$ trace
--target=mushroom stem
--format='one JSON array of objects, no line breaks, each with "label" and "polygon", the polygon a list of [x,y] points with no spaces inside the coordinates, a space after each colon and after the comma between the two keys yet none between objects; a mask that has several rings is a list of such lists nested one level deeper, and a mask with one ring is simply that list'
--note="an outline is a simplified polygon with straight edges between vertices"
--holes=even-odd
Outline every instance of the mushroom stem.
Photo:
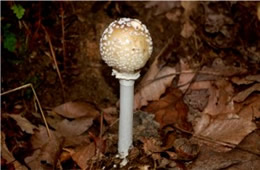
[{"label": "mushroom stem", "polygon": [[125,158],[128,154],[128,149],[132,146],[133,132],[133,107],[134,87],[134,80],[128,80],[120,79],[120,108],[119,135],[118,151],[121,158]]}]

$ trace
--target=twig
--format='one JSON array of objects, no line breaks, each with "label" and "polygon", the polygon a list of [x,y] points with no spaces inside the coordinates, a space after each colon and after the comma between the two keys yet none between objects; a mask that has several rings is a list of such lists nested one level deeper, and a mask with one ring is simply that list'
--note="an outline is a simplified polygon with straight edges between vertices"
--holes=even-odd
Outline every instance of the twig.
[{"label": "twig", "polygon": [[223,74],[222,73],[207,71],[180,71],[182,72],[177,72],[161,76],[162,77],[158,77],[152,80],[148,80],[143,83],[141,83],[143,84],[139,86],[142,87],[143,87],[156,81],[158,81],[162,79],[167,78],[174,75],[187,74],[192,74],[196,73],[201,74],[205,74],[219,76],[223,76]]},{"label": "twig", "polygon": [[61,39],[62,37],[62,43],[63,57],[63,64],[65,70],[66,64],[66,55],[65,40],[65,35],[64,20],[64,10],[62,6],[62,1],[61,4],[61,8],[60,6],[61,16],[61,23],[62,35]]},{"label": "twig", "polygon": [[31,87],[32,90],[36,101],[39,107],[41,114],[42,117],[47,130],[48,136],[51,137],[51,135],[46,119],[43,111],[39,100],[37,96],[36,92],[32,84],[30,83],[25,85],[12,89],[7,91],[0,94],[0,96],[8,94],[28,87]]},{"label": "twig", "polygon": [[51,39],[45,27],[42,25],[42,27],[45,33],[47,40],[48,41],[51,53],[51,55],[52,55],[56,70],[57,70],[57,72],[62,88],[63,95],[64,101],[65,99],[65,93],[63,81],[59,68],[57,62],[55,53],[53,47]]},{"label": "twig", "polygon": [[103,112],[101,112],[100,123],[100,127],[99,138],[101,138],[103,134],[103,122],[104,118],[103,114],[104,116]]}]

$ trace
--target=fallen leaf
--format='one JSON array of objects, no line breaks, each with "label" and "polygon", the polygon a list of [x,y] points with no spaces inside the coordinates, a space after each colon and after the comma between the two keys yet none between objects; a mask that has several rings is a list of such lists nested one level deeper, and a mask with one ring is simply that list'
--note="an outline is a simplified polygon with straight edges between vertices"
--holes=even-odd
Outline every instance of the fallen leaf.
[{"label": "fallen leaf", "polygon": [[185,20],[189,19],[189,18],[192,14],[192,12],[196,10],[198,6],[198,2],[192,1],[181,1],[181,5],[184,9],[184,14]]},{"label": "fallen leaf", "polygon": [[150,2],[146,2],[145,7],[145,8],[149,8],[156,7],[156,10],[154,14],[155,16],[161,14],[170,10],[175,7],[180,7],[180,2],[162,1],[158,2],[156,1],[152,1]]},{"label": "fallen leaf", "polygon": [[192,14],[192,12],[196,10],[198,5],[198,2],[181,1],[181,5],[184,9],[183,17],[184,21],[184,24],[181,32],[181,36],[185,38],[187,38],[191,37],[195,30],[196,26],[193,22],[189,19]]},{"label": "fallen leaf", "polygon": [[232,101],[232,97],[234,94],[234,90],[232,84],[227,81],[223,79],[220,79],[220,80],[213,82],[212,83],[210,88],[209,89],[209,98],[208,103],[206,107],[203,112],[204,113],[214,116],[214,115],[225,114],[233,114],[237,112],[239,108],[239,105],[236,105],[237,106],[236,108],[233,100]]},{"label": "fallen leaf", "polygon": [[[206,17],[205,27],[205,31],[211,33],[216,33],[221,31],[225,28],[224,25],[229,25],[234,24],[234,21],[229,17],[221,13],[213,13],[211,10]],[[226,36],[229,36],[227,33]]]},{"label": "fallen leaf", "polygon": [[249,75],[245,77],[232,77],[232,82],[238,85],[244,85],[251,84],[255,82],[260,82],[260,76],[259,74],[257,75]]},{"label": "fallen leaf", "polygon": [[105,137],[101,136],[102,137],[98,136],[95,136],[93,133],[89,132],[90,139],[91,137],[94,141],[96,149],[98,152],[105,153],[106,149],[106,141]]},{"label": "fallen leaf", "polygon": [[210,74],[215,74],[228,77],[239,75],[241,76],[242,75],[246,73],[247,73],[247,69],[242,66],[241,67],[237,67],[230,65],[226,65],[222,59],[221,58],[217,58],[213,60],[212,66],[208,67],[209,66],[204,66],[201,70],[202,72],[206,72]]},{"label": "fallen leaf", "polygon": [[183,91],[181,92],[185,92],[189,86],[189,85],[191,82],[191,81],[195,75],[195,73],[192,73],[192,72],[194,70],[190,69],[190,66],[182,60],[180,60],[180,72],[191,72],[191,73],[187,73],[189,74],[184,73],[180,74],[178,84],[179,89]]},{"label": "fallen leaf", "polygon": [[184,138],[179,138],[174,141],[174,147],[176,151],[177,155],[177,159],[180,160],[184,160],[189,161],[187,160],[192,160],[198,156],[199,152],[199,146],[196,144],[191,143],[188,139]]},{"label": "fallen leaf", "polygon": [[103,112],[104,120],[110,125],[118,121],[118,115],[117,114],[115,115],[116,114],[111,114],[108,112]]},{"label": "fallen leaf", "polygon": [[62,138],[55,132],[54,131],[50,131],[51,135],[50,138],[48,135],[45,127],[41,126],[40,126],[38,132],[37,130],[31,138],[32,149],[35,150],[33,154],[34,155],[29,156],[24,159],[27,165],[32,169],[53,169],[56,167],[56,163],[58,158],[58,155],[61,151]]},{"label": "fallen leaf", "polygon": [[57,124],[57,128],[56,130],[62,135],[66,137],[69,137],[81,135],[83,133],[93,124],[93,119],[95,118],[87,117],[81,117],[77,119],[71,121],[66,119],[63,120]]},{"label": "fallen leaf", "polygon": [[[5,135],[1,130],[1,158],[2,158],[6,160],[6,164],[8,164],[12,163],[15,169],[18,170],[27,170],[28,168],[23,165],[15,159],[13,155],[9,150],[6,145],[5,139],[6,139]],[[2,163],[1,166],[2,168]]]},{"label": "fallen leaf", "polygon": [[53,111],[67,118],[77,118],[85,116],[88,117],[96,117],[100,114],[99,113],[94,106],[86,102],[68,102],[54,108]]},{"label": "fallen leaf", "polygon": [[178,22],[179,21],[182,14],[182,13],[180,9],[175,9],[177,10],[172,11],[174,12],[170,11],[166,13],[166,18],[171,21],[176,22]]},{"label": "fallen leaf", "polygon": [[93,142],[85,146],[83,146],[78,148],[78,152],[77,150],[72,156],[72,159],[77,163],[80,168],[84,170],[87,169],[88,165],[87,164],[90,159],[95,156],[96,150],[95,143]]},{"label": "fallen leaf", "polygon": [[159,141],[155,138],[142,138],[141,140],[143,144],[143,148],[146,154],[151,155],[153,153],[163,152],[166,149],[162,147],[161,146],[161,142]]},{"label": "fallen leaf", "polygon": [[260,20],[260,3],[258,1],[257,6],[257,15],[259,22]]},{"label": "fallen leaf", "polygon": [[[211,149],[212,148],[205,145],[202,145],[200,154],[199,155],[197,159],[195,160],[190,164],[189,165],[187,169],[195,170],[208,169],[212,170],[215,169],[221,169],[240,170],[255,169],[255,170],[259,169],[260,163],[259,156],[254,154],[237,149],[233,149],[232,151],[223,153],[224,152],[216,152]],[[259,141],[258,143],[254,143],[255,146],[256,144],[259,148]]]},{"label": "fallen leaf", "polygon": [[[242,141],[245,136],[246,136],[254,130],[256,129],[256,125],[252,122],[253,116],[253,112],[252,108],[257,107],[258,103],[259,105],[259,100],[256,100],[250,104],[246,106],[242,107],[242,109],[230,116],[230,114],[223,114],[212,116],[208,114],[204,113],[200,119],[198,121],[196,126],[194,127],[195,135],[206,137],[213,140],[227,143],[232,144],[233,144],[233,148],[234,147]],[[226,151],[231,149],[232,148],[227,148],[223,150],[222,148],[216,148],[216,150],[221,151]]]},{"label": "fallen leaf", "polygon": [[79,145],[82,145],[90,143],[90,140],[88,135],[79,135],[81,136],[66,137],[64,142],[63,147],[75,147]]},{"label": "fallen leaf", "polygon": [[18,114],[19,115],[13,114],[6,114],[4,115],[12,118],[16,121],[16,122],[19,127],[24,131],[29,134],[33,134],[34,133],[34,129],[38,129],[38,128],[25,118]]},{"label": "fallen leaf", "polygon": [[64,162],[70,159],[72,154],[76,153],[75,152],[73,149],[65,148],[63,148],[63,150],[59,157],[60,162]]},{"label": "fallen leaf", "polygon": [[162,128],[168,125],[172,125],[172,124],[176,125],[180,128],[190,131],[191,129],[191,124],[187,122],[187,118],[188,108],[182,99],[182,93],[180,90],[176,89],[170,89],[166,96],[162,97],[159,101],[151,102],[153,103],[149,104],[145,110],[150,113],[154,113],[155,115],[155,120],[159,123],[161,128]]},{"label": "fallen leaf", "polygon": [[192,112],[192,113],[196,112],[202,112],[205,108],[207,106],[209,95],[209,93],[207,89],[203,89],[203,88],[199,90],[192,90],[189,92],[185,94],[184,99],[185,102],[189,107],[191,113],[191,109],[193,109],[194,112]]},{"label": "fallen leaf", "polygon": [[191,23],[192,22],[188,20],[186,21],[185,22],[182,29],[181,33],[180,33],[182,37],[186,38],[187,39],[191,37],[195,30],[195,25]]},{"label": "fallen leaf", "polygon": [[254,153],[260,155],[260,130],[258,129],[256,130],[244,138],[242,142],[239,144],[238,148],[248,151],[252,153]]},{"label": "fallen leaf", "polygon": [[238,93],[233,99],[235,102],[242,102],[252,93],[256,91],[260,91],[260,83],[256,83],[258,84],[255,84],[252,86]]},{"label": "fallen leaf", "polygon": [[166,88],[170,86],[174,77],[175,77],[174,73],[176,73],[176,72],[175,68],[170,67],[166,66],[161,69],[161,70],[156,66],[152,67],[147,73],[145,77],[140,83],[141,88],[139,88],[134,97],[134,109],[138,109],[142,107],[147,105],[149,101],[151,101],[158,100],[163,93],[165,92]]}]

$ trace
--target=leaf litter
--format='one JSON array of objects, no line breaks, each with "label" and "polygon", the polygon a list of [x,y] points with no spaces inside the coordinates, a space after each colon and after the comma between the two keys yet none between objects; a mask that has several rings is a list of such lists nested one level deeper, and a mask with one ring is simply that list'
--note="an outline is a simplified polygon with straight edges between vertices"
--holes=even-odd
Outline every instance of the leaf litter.
[{"label": "leaf litter", "polygon": [[[260,57],[257,51],[259,35],[258,28],[259,17],[255,12],[260,10],[256,2],[227,2],[223,3],[213,2],[121,2],[102,2],[84,3],[79,2],[70,4],[72,10],[65,18],[65,23],[73,26],[72,30],[66,25],[66,34],[72,37],[89,37],[76,40],[81,42],[78,51],[74,53],[78,60],[78,65],[82,64],[77,71],[83,73],[77,76],[88,81],[83,84],[78,79],[68,78],[76,75],[67,73],[64,66],[65,86],[71,93],[76,86],[80,92],[68,96],[67,102],[62,102],[55,91],[46,93],[57,98],[45,99],[46,91],[41,89],[36,93],[45,93],[41,98],[45,103],[47,115],[46,119],[51,128],[51,137],[47,135],[46,129],[41,122],[35,121],[33,117],[22,116],[22,111],[11,112],[9,108],[11,104],[5,101],[1,116],[5,126],[1,132],[2,160],[1,166],[22,169],[135,169],[247,169],[260,167],[259,156],[259,121],[260,117],[259,74],[259,65]],[[115,88],[114,93],[119,89],[113,78],[101,77],[109,72],[102,63],[97,55],[98,47],[98,37],[104,27],[111,21],[111,16],[125,16],[127,9],[140,9],[136,13],[148,26],[153,37],[155,47],[152,59],[145,68],[141,80],[136,83],[134,123],[134,146],[130,151],[128,164],[124,167],[120,167],[121,160],[117,157],[118,110],[113,97],[118,95],[109,96],[111,89]],[[99,25],[94,24],[93,16],[88,14],[94,12],[98,17]],[[87,94],[91,94],[88,100],[80,99]],[[74,22],[73,16],[85,19]],[[86,7],[86,14],[81,10],[82,6]],[[30,102],[23,101],[27,109]],[[4,72],[4,80],[8,80]],[[56,46],[55,38],[52,45]],[[53,52],[59,53],[54,47]],[[249,24],[239,24],[245,21]],[[100,84],[105,86],[100,90]],[[84,64],[86,59],[88,68]],[[144,18],[142,14],[148,14]],[[75,28],[79,31],[75,34]],[[103,9],[97,8],[101,5]]]}]

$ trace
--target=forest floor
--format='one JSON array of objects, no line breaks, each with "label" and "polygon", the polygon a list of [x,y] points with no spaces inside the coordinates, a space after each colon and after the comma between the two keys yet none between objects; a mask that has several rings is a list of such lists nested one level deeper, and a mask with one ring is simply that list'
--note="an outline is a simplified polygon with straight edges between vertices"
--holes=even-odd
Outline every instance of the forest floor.
[{"label": "forest floor", "polygon": [[[260,40],[260,2],[254,2],[135,2],[1,2],[1,143],[1,169],[169,169],[176,170],[195,169],[202,170],[225,169],[232,170],[260,169]],[[104,30],[111,22],[122,17],[137,18],[148,27],[153,41],[153,52],[151,58],[141,72],[141,77],[135,82],[133,146],[127,158],[128,162],[124,167],[117,154],[119,97],[119,81],[111,75],[112,71],[101,59],[99,48],[99,41]]]}]

